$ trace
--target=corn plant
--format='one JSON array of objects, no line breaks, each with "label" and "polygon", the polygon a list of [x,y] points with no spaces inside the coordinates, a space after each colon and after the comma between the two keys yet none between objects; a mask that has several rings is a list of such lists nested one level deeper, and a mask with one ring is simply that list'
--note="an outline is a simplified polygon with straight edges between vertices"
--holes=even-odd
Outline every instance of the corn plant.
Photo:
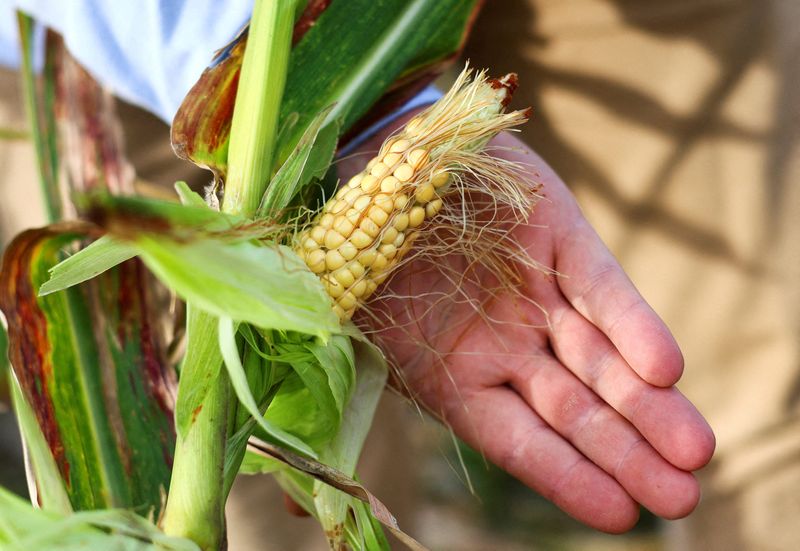
[{"label": "corn plant", "polygon": [[[491,137],[526,121],[527,111],[505,111],[516,83],[512,74],[497,80],[465,69],[450,92],[395,133],[361,172],[339,187],[333,162],[337,144],[415,90],[459,50],[476,9],[476,0],[257,1],[249,27],[220,53],[189,94],[171,127],[177,154],[212,171],[214,182],[203,197],[177,182],[178,203],[135,196],[121,151],[105,158],[115,138],[112,108],[103,92],[76,65],[52,35],[45,72],[65,95],[78,86],[96,103],[74,107],[61,147],[66,150],[68,187],[81,220],[63,222],[51,92],[38,90],[28,69],[29,111],[37,139],[42,184],[53,225],[19,234],[4,256],[0,288],[0,305],[8,326],[14,404],[28,451],[35,511],[0,493],[0,541],[10,548],[106,548],[221,549],[225,543],[224,503],[238,473],[273,473],[288,494],[319,521],[332,549],[387,549],[384,526],[414,550],[424,547],[403,532],[379,501],[355,480],[355,466],[387,375],[387,360],[352,320],[382,313],[368,303],[405,262],[458,249],[488,267],[506,289],[515,287],[515,262],[531,262],[505,228],[492,228],[490,221],[501,209],[524,222],[537,198],[535,190],[520,181],[517,168],[481,152]],[[170,360],[154,278],[186,304],[185,351],[176,367]],[[83,137],[80,121],[89,118],[108,131],[102,148]],[[20,18],[24,51],[30,53],[31,22]],[[99,170],[83,172],[73,159],[95,159]]]}]

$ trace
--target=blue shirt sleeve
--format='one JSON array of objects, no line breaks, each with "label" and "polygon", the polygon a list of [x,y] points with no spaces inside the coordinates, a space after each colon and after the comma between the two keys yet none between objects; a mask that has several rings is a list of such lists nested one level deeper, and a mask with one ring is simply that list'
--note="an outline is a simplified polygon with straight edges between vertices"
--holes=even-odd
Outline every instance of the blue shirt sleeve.
[{"label": "blue shirt sleeve", "polygon": [[[254,0],[0,0],[0,64],[13,67],[18,64],[18,30],[14,11],[18,9],[33,16],[36,20],[60,33],[73,56],[100,82],[118,96],[155,114],[167,122],[171,121],[185,96],[211,61],[214,53],[234,38],[249,19]],[[421,104],[429,103],[438,99],[438,92],[431,88],[410,101],[398,114]]]},{"label": "blue shirt sleeve", "polygon": [[123,99],[151,111],[166,121],[171,121],[183,98],[210,62],[214,52],[232,39],[249,19],[253,0],[228,1],[209,0],[0,0],[0,63],[14,67],[18,54],[16,20],[12,10],[19,9],[62,34],[71,53],[102,83]]}]

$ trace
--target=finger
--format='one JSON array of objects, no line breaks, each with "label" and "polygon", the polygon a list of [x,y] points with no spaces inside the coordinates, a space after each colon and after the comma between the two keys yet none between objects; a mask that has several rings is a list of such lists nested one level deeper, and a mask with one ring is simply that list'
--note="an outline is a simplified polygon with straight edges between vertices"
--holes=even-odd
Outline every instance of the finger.
[{"label": "finger", "polygon": [[642,298],[614,258],[583,216],[571,192],[544,160],[511,135],[503,133],[495,140],[496,144],[510,149],[500,149],[494,153],[529,167],[535,172],[535,180],[542,184],[542,195],[546,198],[536,205],[534,212],[535,224],[529,228],[523,240],[535,243],[542,239],[541,232],[536,230],[536,225],[543,225],[553,242],[555,261],[552,267],[564,277],[556,278],[561,292],[582,314],[606,334],[637,373],[651,384],[667,387],[676,383],[682,373],[683,359],[672,335],[660,319]]},{"label": "finger", "polygon": [[631,497],[657,515],[670,519],[681,518],[690,513],[698,503],[700,494],[698,483],[692,475],[675,467],[663,458],[632,425],[596,395],[555,359],[543,355],[518,360],[508,364],[512,386],[540,417],[588,458],[619,482]]},{"label": "finger", "polygon": [[714,436],[708,424],[692,404],[675,387],[663,388],[650,385],[636,374],[604,334],[568,305],[564,304],[551,311],[551,346],[558,359],[587,386],[624,417],[631,422],[655,449],[667,460],[678,468],[689,471],[702,467],[710,460],[714,447]]},{"label": "finger", "polygon": [[675,384],[681,376],[683,368],[683,358],[675,340],[663,322],[643,299],[617,262],[585,219],[581,218],[560,234],[564,235],[556,245],[556,270],[565,277],[557,278],[558,285],[566,298],[581,314],[607,336],[630,366],[647,382],[656,386],[667,387]]},{"label": "finger", "polygon": [[638,505],[614,479],[586,458],[544,423],[514,391],[507,387],[492,387],[464,397],[463,407],[456,407],[448,414],[448,420],[453,428],[465,441],[484,454],[490,460],[554,503],[568,514],[597,529],[613,533],[623,532],[633,527],[638,519]]}]

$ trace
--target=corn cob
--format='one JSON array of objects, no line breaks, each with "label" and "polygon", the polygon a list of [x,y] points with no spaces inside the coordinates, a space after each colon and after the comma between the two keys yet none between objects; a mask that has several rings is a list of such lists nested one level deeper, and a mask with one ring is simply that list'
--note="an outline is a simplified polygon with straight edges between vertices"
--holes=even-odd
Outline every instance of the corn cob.
[{"label": "corn cob", "polygon": [[318,275],[334,303],[334,310],[342,321],[348,320],[357,308],[367,300],[402,261],[425,225],[441,211],[454,182],[459,182],[463,174],[475,171],[469,161],[478,158],[470,154],[480,150],[497,132],[527,121],[528,111],[503,112],[516,86],[516,76],[511,74],[499,79],[488,80],[482,72],[472,79],[470,69],[464,70],[449,93],[438,102],[412,119],[400,132],[385,141],[376,157],[371,159],[362,172],[354,176],[328,201],[309,227],[299,233],[294,249],[305,261],[309,269]]}]

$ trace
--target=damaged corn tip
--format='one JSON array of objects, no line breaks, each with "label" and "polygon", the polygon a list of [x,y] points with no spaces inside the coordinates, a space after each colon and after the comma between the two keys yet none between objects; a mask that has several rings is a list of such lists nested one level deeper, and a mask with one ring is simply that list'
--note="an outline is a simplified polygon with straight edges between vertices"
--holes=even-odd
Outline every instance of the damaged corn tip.
[{"label": "damaged corn tip", "polygon": [[527,121],[527,112],[502,113],[516,85],[515,75],[489,80],[483,72],[472,78],[470,69],[464,70],[448,94],[413,119],[398,133],[388,139],[362,172],[351,178],[325,205],[312,224],[297,236],[294,249],[305,261],[309,269],[318,275],[334,303],[334,309],[342,322],[350,319],[356,309],[368,299],[404,258],[418,234],[443,208],[448,190],[459,174],[471,171],[467,163],[470,157],[458,153],[479,151],[497,132]]}]

